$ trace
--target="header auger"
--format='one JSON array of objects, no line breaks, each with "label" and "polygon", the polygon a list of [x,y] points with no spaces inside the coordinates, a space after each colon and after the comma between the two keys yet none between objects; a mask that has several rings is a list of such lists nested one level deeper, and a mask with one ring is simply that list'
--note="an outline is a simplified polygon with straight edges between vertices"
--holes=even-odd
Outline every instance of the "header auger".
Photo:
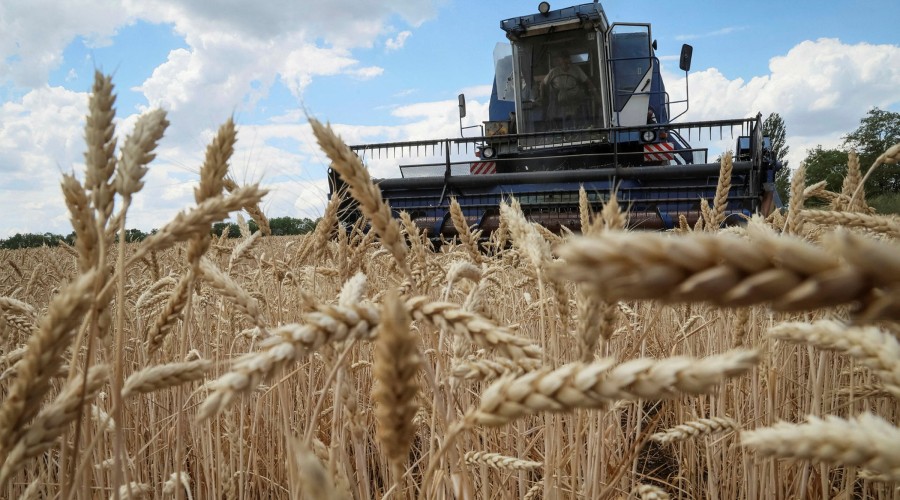
[{"label": "header auger", "polygon": [[[629,208],[629,228],[672,229],[683,214],[691,225],[700,217],[700,199],[713,200],[720,170],[719,162],[708,162],[706,149],[691,147],[689,140],[735,137],[736,143],[725,225],[756,213],[769,214],[778,203],[774,188],[774,174],[779,167],[762,133],[761,117],[697,122],[675,122],[687,110],[688,100],[671,101],[663,83],[649,23],[609,23],[599,2],[554,10],[542,1],[537,13],[504,20],[500,24],[510,42],[494,49],[495,76],[487,122],[467,129],[480,129],[477,137],[358,145],[350,147],[363,158],[403,158],[400,178],[379,180],[379,187],[395,212],[406,211],[431,238],[455,236],[456,232],[449,216],[450,198],[457,198],[469,223],[487,235],[498,226],[500,202],[515,195],[527,217],[558,233],[562,226],[579,232],[578,191],[583,185],[595,210],[615,191],[620,203]],[[679,65],[686,75],[691,65],[692,47],[683,45]],[[344,183],[336,173],[329,171],[330,192],[334,193]],[[460,121],[466,115],[465,96],[459,95]],[[680,114],[672,118],[672,106],[683,108]],[[345,211],[353,217],[352,205]]]}]

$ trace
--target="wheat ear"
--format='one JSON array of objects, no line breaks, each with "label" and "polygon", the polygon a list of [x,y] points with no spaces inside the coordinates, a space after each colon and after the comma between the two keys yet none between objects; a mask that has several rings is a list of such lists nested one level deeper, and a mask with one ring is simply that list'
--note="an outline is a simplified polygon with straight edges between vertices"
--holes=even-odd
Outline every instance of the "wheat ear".
[{"label": "wheat ear", "polygon": [[84,272],[94,267],[99,259],[99,239],[95,216],[91,208],[89,198],[82,185],[73,175],[64,174],[61,183],[61,187],[70,216],[70,220],[76,237],[75,246],[78,256],[79,271]]},{"label": "wheat ear", "polygon": [[264,381],[272,377],[277,370],[294,360],[311,353],[326,343],[355,339],[369,340],[374,337],[374,329],[379,323],[379,311],[370,304],[356,304],[351,307],[329,306],[320,306],[319,310],[304,316],[305,324],[287,324],[272,330],[269,337],[260,342],[261,351],[247,354],[236,360],[229,372],[210,384],[211,392],[201,406],[197,418],[199,422],[217,415],[241,395],[252,391]]},{"label": "wheat ear", "polygon": [[154,110],[140,116],[135,124],[133,131],[126,139],[123,145],[115,179],[115,189],[126,200],[130,199],[133,194],[141,190],[144,184],[142,179],[148,170],[146,166],[155,158],[154,150],[169,124],[166,118],[166,112],[162,110]]},{"label": "wheat ear", "polygon": [[182,487],[188,500],[193,500],[193,498],[190,487],[191,477],[185,472],[179,472],[175,473],[172,473],[167,481],[163,484],[163,495],[175,495],[177,488]]},{"label": "wheat ear", "polygon": [[491,359],[477,358],[470,355],[464,360],[459,362],[452,366],[451,371],[452,376],[459,379],[475,381],[490,381],[509,374],[520,375],[526,371],[521,365],[505,358]]},{"label": "wheat ear", "polygon": [[185,307],[192,287],[193,282],[191,272],[188,272],[186,275],[181,277],[175,287],[169,295],[165,306],[158,316],[145,335],[145,340],[148,352],[152,353],[158,350],[162,345],[167,335],[170,333]]},{"label": "wheat ear", "polygon": [[228,275],[223,272],[214,264],[205,258],[201,258],[199,265],[201,278],[208,283],[240,311],[251,319],[258,328],[265,328],[265,323],[262,317],[258,301],[254,298]]},{"label": "wheat ear", "polygon": [[579,185],[579,201],[578,205],[579,209],[579,218],[581,233],[584,234],[591,234],[592,230],[592,220],[594,216],[586,191],[583,185]]},{"label": "wheat ear", "polygon": [[381,192],[373,182],[367,170],[361,161],[334,132],[329,125],[323,125],[314,118],[310,118],[309,122],[320,146],[332,162],[332,167],[348,185],[350,195],[357,201],[364,216],[370,220],[372,227],[378,234],[382,243],[392,254],[398,266],[407,277],[412,277],[406,261],[407,248],[401,236],[400,226],[397,220],[392,217],[390,208],[382,197]]},{"label": "wheat ear", "polygon": [[[20,335],[27,335],[31,333],[35,327],[37,314],[32,306],[17,299],[10,297],[0,297],[0,316],[2,316],[7,326],[11,326]],[[6,338],[14,344],[18,343],[18,335]]]},{"label": "wheat ear", "polygon": [[372,395],[375,406],[375,415],[377,426],[377,433],[382,449],[395,467],[399,467],[406,459],[416,431],[413,420],[418,410],[416,398],[419,388],[416,378],[422,363],[417,346],[416,337],[410,330],[411,318],[403,302],[395,295],[389,293],[383,303],[378,335],[375,341],[373,376],[376,382]]},{"label": "wheat ear", "polygon": [[492,468],[503,470],[531,470],[543,467],[543,462],[538,462],[525,460],[514,457],[510,457],[495,453],[485,452],[481,451],[475,452],[465,452],[464,459],[467,464],[478,465],[485,465]]},{"label": "wheat ear", "polygon": [[841,211],[819,210],[802,210],[799,216],[803,221],[817,224],[831,226],[837,226],[861,228],[871,231],[885,234],[896,239],[900,239],[900,222],[896,217],[866,214],[867,213]]},{"label": "wheat ear", "polygon": [[416,320],[424,321],[470,340],[480,346],[496,350],[527,369],[534,368],[541,360],[541,349],[526,339],[515,335],[505,328],[498,326],[493,322],[474,313],[464,310],[456,304],[443,302],[432,302],[426,297],[419,296],[408,300],[407,306]]},{"label": "wheat ear", "polygon": [[725,220],[728,200],[732,181],[733,163],[732,151],[727,151],[722,157],[720,161],[720,170],[712,208],[710,224],[706,229],[710,231],[714,231],[718,229]]},{"label": "wheat ear", "polygon": [[[836,198],[832,203],[834,210],[839,211],[847,210],[856,211],[856,207],[851,207],[849,203],[857,189],[860,185],[862,177],[858,155],[855,150],[851,150],[848,154],[848,169],[843,181],[840,197]],[[859,198],[860,209],[865,203],[864,199],[865,194],[863,189]]]},{"label": "wheat ear", "polygon": [[93,207],[98,213],[100,226],[104,227],[112,213],[115,190],[110,182],[116,167],[115,149],[116,145],[114,120],[115,114],[114,106],[116,98],[110,76],[102,75],[99,71],[95,71],[95,77],[89,101],[89,112],[85,124],[85,139],[87,146],[85,157],[85,178],[84,185],[87,192],[91,193]]},{"label": "wheat ear", "polygon": [[102,385],[106,383],[109,371],[105,365],[96,365],[90,368],[85,379],[79,376],[71,378],[57,397],[40,412],[32,423],[22,432],[21,436],[11,449],[0,471],[0,488],[4,485],[20,468],[27,459],[34,457],[50,448],[56,439],[80,413],[82,405],[91,402]]},{"label": "wheat ear", "polygon": [[801,234],[803,225],[800,217],[800,213],[804,206],[805,200],[805,194],[804,190],[806,182],[806,165],[802,162],[800,167],[794,171],[791,181],[790,196],[791,194],[784,230],[785,234]]},{"label": "wheat ear", "polygon": [[76,330],[92,302],[96,272],[91,271],[81,275],[61,290],[52,300],[44,317],[40,320],[39,327],[28,340],[26,352],[16,366],[19,375],[11,385],[0,408],[0,458],[5,457],[10,447],[22,432],[26,424],[38,411],[41,401],[50,389],[50,381],[63,363],[63,355],[70,346]]},{"label": "wheat ear", "polygon": [[240,187],[229,196],[207,199],[191,210],[179,212],[174,219],[165,225],[156,233],[145,239],[128,261],[129,265],[145,257],[150,253],[161,251],[172,246],[178,242],[187,240],[198,234],[205,234],[212,223],[227,218],[229,213],[240,209],[247,203],[257,203],[269,192],[254,185]]},{"label": "wheat ear", "polygon": [[639,484],[634,488],[633,492],[636,497],[641,500],[669,500],[670,496],[663,489],[653,485],[645,484]]},{"label": "wheat ear", "polygon": [[466,218],[456,198],[452,198],[450,204],[450,214],[452,222],[457,231],[458,236],[462,245],[463,245],[472,261],[478,264],[483,263],[483,257],[479,248],[477,238],[472,232],[469,226]]},{"label": "wheat ear", "polygon": [[[259,229],[258,233],[259,233],[263,236],[271,236],[271,227],[268,219],[260,207],[258,203],[252,203],[244,206],[243,208],[256,223]],[[238,187],[238,185],[231,177],[227,176],[223,180],[223,187],[229,192],[234,192]]]},{"label": "wheat ear", "polygon": [[674,397],[681,393],[694,394],[706,394],[726,378],[740,375],[747,372],[758,362],[759,356],[755,351],[734,350],[723,354],[704,358],[677,357],[657,360],[646,358],[632,360],[615,366],[612,360],[607,359],[588,364],[576,363],[564,365],[554,370],[545,369],[533,371],[518,377],[506,376],[487,388],[482,395],[480,406],[466,416],[466,422],[488,426],[504,425],[524,416],[544,411],[560,412],[581,408],[601,408],[619,400],[658,399]]},{"label": "wheat ear", "polygon": [[212,361],[200,359],[191,361],[158,365],[143,369],[132,374],[126,379],[122,389],[122,397],[127,398],[139,394],[149,393],[201,379],[212,366]]},{"label": "wheat ear", "polygon": [[[821,248],[795,238],[778,237],[751,225],[748,229],[750,240],[728,236],[694,233],[683,235],[612,233],[573,239],[558,249],[563,261],[555,266],[556,276],[587,284],[593,292],[608,300],[651,299],[656,298],[674,302],[707,301],[724,306],[742,306],[771,301],[773,308],[786,311],[812,309],[856,301],[872,302],[874,288],[900,282],[900,260],[890,244],[881,244],[846,235],[837,243],[831,245],[844,260]],[[869,313],[879,317],[890,317],[897,313],[897,292],[885,294],[886,306]],[[882,265],[877,274],[855,261],[856,258],[866,258]],[[857,248],[876,248],[877,257],[857,255]]]},{"label": "wheat ear", "polygon": [[314,452],[305,444],[296,438],[290,436],[288,446],[288,463],[290,467],[291,479],[296,481],[296,486],[305,496],[299,498],[305,498],[325,500],[343,500],[336,489],[333,481],[328,472]]},{"label": "wheat ear", "polygon": [[695,438],[695,437],[702,436],[724,431],[735,431],[739,430],[738,425],[731,418],[725,417],[710,417],[682,423],[666,430],[662,432],[656,433],[650,436],[650,440],[664,444],[669,444]]},{"label": "wheat ear", "polygon": [[847,420],[834,416],[819,417],[808,416],[806,422],[801,424],[779,423],[774,426],[741,433],[741,444],[754,450],[761,455],[783,458],[806,459],[814,461],[847,465],[863,466],[893,481],[900,481],[900,430],[880,417],[870,414],[862,414],[854,418]]},{"label": "wheat ear", "polygon": [[778,339],[809,344],[820,348],[838,351],[848,355],[875,372],[884,384],[884,388],[900,400],[900,344],[894,335],[874,327],[860,327],[848,326],[832,320],[820,320],[811,324],[798,322],[783,323],[770,329],[768,334]]}]

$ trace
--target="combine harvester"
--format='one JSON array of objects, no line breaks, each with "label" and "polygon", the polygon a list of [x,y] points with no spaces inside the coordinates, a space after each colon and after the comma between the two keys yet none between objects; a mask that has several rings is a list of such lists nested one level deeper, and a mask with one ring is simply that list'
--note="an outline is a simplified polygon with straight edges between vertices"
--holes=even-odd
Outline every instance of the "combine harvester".
[{"label": "combine harvester", "polygon": [[[779,167],[762,133],[761,117],[699,122],[675,122],[688,109],[688,100],[671,101],[664,85],[649,23],[609,23],[600,4],[596,2],[552,11],[548,2],[540,2],[538,13],[507,19],[500,24],[511,44],[498,44],[494,54],[496,69],[488,121],[481,126],[461,127],[466,113],[465,95],[459,95],[461,136],[464,129],[479,129],[478,137],[359,145],[350,147],[363,159],[402,158],[412,163],[399,165],[403,177],[376,181],[396,214],[404,210],[432,239],[457,235],[449,215],[450,198],[458,200],[469,223],[486,236],[498,226],[500,202],[512,195],[519,200],[526,217],[557,233],[563,226],[579,232],[578,192],[583,185],[595,210],[615,191],[620,202],[629,208],[629,228],[666,229],[677,225],[681,214],[693,225],[700,215],[700,199],[713,200],[721,165],[707,161],[707,150],[691,147],[689,140],[736,138],[732,179],[725,224],[734,224],[755,213],[767,215],[779,204],[774,189],[775,172]],[[691,64],[692,46],[683,45],[679,63],[686,76]],[[331,194],[340,189],[344,181],[332,170],[328,171]],[[358,216],[350,199],[344,209],[350,220]],[[672,117],[672,104],[684,110]]]}]

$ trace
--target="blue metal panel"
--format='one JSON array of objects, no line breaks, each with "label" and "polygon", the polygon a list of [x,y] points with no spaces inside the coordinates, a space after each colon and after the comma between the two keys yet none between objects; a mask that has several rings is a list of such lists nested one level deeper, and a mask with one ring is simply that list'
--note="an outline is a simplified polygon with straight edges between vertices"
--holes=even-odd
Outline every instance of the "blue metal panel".
[{"label": "blue metal panel", "polygon": [[590,3],[556,10],[552,10],[545,15],[538,13],[508,19],[501,21],[501,28],[509,34],[516,36],[526,33],[528,30],[544,25],[580,19],[607,24],[605,13],[599,3]]}]

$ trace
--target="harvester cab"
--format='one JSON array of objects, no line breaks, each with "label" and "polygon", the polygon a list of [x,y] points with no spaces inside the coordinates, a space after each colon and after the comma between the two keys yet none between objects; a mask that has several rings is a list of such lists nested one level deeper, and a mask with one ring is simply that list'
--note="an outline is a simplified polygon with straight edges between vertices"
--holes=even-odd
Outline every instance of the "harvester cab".
[{"label": "harvester cab", "polygon": [[[499,205],[508,195],[517,197],[526,216],[557,233],[564,227],[579,232],[578,193],[582,185],[596,209],[615,191],[620,202],[628,207],[630,227],[656,229],[673,228],[682,214],[691,225],[700,217],[700,199],[712,200],[718,180],[720,163],[707,163],[708,149],[691,147],[690,140],[737,138],[725,223],[735,223],[752,214],[772,211],[775,172],[779,167],[762,135],[761,117],[697,122],[676,122],[688,107],[687,99],[672,102],[663,82],[649,23],[609,23],[599,2],[553,10],[547,2],[541,2],[536,13],[504,20],[499,24],[510,43],[494,47],[495,75],[489,108],[489,119],[479,126],[462,127],[466,109],[465,96],[459,96],[461,138],[358,145],[351,148],[364,159],[393,157],[405,159],[400,166],[402,178],[379,180],[379,187],[395,212],[404,211],[432,238],[455,236],[455,230],[449,216],[450,198],[457,198],[469,223],[487,235],[499,225]],[[679,67],[688,75],[693,49],[686,45],[681,48]],[[332,194],[344,184],[335,172],[329,173]],[[344,211],[354,215],[352,201]]]}]

